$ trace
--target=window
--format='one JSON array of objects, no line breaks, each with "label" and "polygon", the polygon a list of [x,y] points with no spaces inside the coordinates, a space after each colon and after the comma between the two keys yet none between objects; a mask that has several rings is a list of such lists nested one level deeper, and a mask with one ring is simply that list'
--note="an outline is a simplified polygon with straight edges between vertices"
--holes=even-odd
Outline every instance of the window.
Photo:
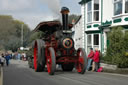
[{"label": "window", "polygon": [[94,0],[94,21],[99,21],[99,0]]},{"label": "window", "polygon": [[91,45],[91,41],[92,41],[91,39],[91,35],[87,35],[87,42],[88,40],[87,44],[90,45]]},{"label": "window", "polygon": [[89,3],[88,1],[87,8],[87,18],[88,16],[87,21],[90,22],[92,21],[92,5],[91,0]]},{"label": "window", "polygon": [[[99,21],[99,0],[94,0],[87,3],[87,22],[92,22],[92,20],[95,21]],[[92,6],[93,5],[95,6]],[[92,7],[93,7],[93,8],[92,9]]]},{"label": "window", "polygon": [[94,34],[93,45],[94,50],[95,48],[99,48],[99,34]]},{"label": "window", "polygon": [[94,45],[99,45],[99,34],[95,34],[94,37]]},{"label": "window", "polygon": [[125,13],[128,13],[128,0],[125,0]]},{"label": "window", "polygon": [[90,51],[90,48],[96,49],[94,48],[99,48],[99,34],[88,34],[87,37],[87,55]]},{"label": "window", "polygon": [[87,35],[87,54],[89,54],[90,50],[91,47],[92,49],[92,34],[88,34],[90,35]]},{"label": "window", "polygon": [[91,1],[89,2],[88,3],[88,9],[86,10],[91,11],[92,9],[92,5]]},{"label": "window", "polygon": [[122,0],[114,0],[114,15],[117,15],[122,14]]},{"label": "window", "polygon": [[91,22],[92,20],[92,12],[89,12],[88,15],[88,22]]}]

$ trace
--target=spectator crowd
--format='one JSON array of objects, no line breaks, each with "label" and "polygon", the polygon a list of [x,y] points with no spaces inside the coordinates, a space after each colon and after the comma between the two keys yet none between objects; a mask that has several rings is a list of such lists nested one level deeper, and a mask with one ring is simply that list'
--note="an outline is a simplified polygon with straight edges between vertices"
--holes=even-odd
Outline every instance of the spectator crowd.
[{"label": "spectator crowd", "polygon": [[22,54],[17,52],[15,53],[11,53],[5,52],[7,53],[1,53],[0,56],[0,62],[1,66],[4,66],[6,64],[8,67],[10,62],[9,61],[10,59],[21,60],[26,61],[27,60],[26,53],[22,53]]}]

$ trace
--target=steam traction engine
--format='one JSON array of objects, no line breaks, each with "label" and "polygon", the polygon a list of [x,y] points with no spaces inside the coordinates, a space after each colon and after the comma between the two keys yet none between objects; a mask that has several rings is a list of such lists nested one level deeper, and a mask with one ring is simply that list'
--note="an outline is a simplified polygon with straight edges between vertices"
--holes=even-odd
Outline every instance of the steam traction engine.
[{"label": "steam traction engine", "polygon": [[78,73],[84,74],[86,69],[87,61],[86,55],[84,49],[80,48],[76,51],[74,47],[74,42],[72,38],[71,37],[71,33],[72,35],[70,28],[71,28],[68,24],[68,17],[69,9],[65,7],[63,7],[61,11],[62,15],[62,19],[63,25],[61,25],[61,23],[57,21],[53,21],[43,22],[38,25],[35,30],[37,31],[38,30],[43,31],[45,34],[43,38],[35,40],[34,47],[34,67],[35,71],[43,71],[45,67],[45,63],[46,64],[48,73],[51,75],[53,75],[56,69],[56,64],[62,65],[61,66],[62,70],[65,71],[72,71],[74,67],[75,67]]}]

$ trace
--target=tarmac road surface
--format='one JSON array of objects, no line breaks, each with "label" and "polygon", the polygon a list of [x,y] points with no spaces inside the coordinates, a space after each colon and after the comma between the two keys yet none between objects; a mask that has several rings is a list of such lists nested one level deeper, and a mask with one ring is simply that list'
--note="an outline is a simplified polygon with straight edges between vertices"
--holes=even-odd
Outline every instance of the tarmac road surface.
[{"label": "tarmac road surface", "polygon": [[27,64],[27,61],[21,61],[11,60],[11,64],[7,67],[8,66],[4,66],[4,70],[3,85],[128,85],[128,75],[113,74],[109,73],[105,73],[101,72],[103,73],[91,72],[87,72],[83,75],[79,74],[74,70],[73,72],[64,72],[60,70],[57,70],[55,74],[56,75],[51,76],[46,72],[36,72],[32,69],[29,68]]}]

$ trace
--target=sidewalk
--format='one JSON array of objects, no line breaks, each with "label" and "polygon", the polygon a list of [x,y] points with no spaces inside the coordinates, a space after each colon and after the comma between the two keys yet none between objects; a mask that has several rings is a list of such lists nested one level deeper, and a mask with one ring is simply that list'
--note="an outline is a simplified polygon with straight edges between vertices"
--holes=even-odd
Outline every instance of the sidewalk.
[{"label": "sidewalk", "polygon": [[3,69],[0,65],[0,85],[3,85]]},{"label": "sidewalk", "polygon": [[103,72],[112,73],[125,74],[127,74],[128,76],[128,68],[119,68],[115,65],[105,64],[106,63],[101,63],[101,67],[103,67]]}]

